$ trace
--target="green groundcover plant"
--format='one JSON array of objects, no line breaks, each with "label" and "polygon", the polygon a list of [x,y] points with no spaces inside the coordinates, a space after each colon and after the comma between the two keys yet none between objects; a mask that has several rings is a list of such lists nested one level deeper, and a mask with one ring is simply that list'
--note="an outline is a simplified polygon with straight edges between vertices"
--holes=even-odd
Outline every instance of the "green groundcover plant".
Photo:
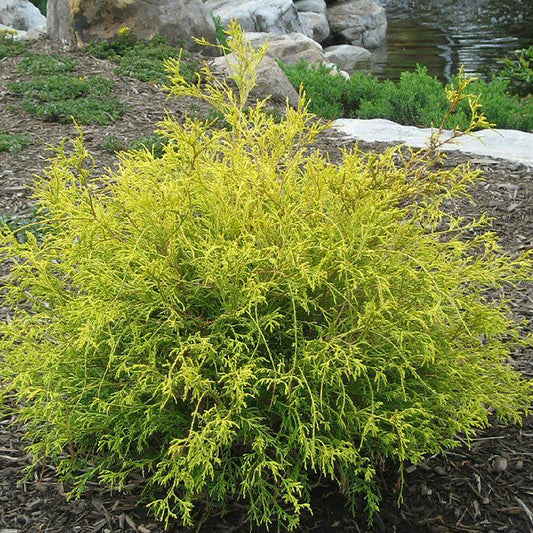
[{"label": "green groundcover plant", "polygon": [[[363,71],[355,72],[348,81],[341,76],[332,76],[329,68],[325,66],[310,66],[304,62],[294,65],[280,65],[296,88],[302,86],[311,100],[310,111],[328,119],[341,118],[385,118],[402,124],[431,127],[440,125],[448,109],[446,91],[458,85],[457,75],[447,87],[434,77],[429,75],[425,67],[420,66],[413,72],[402,72],[399,82],[389,80],[381,81],[371,74]],[[499,128],[510,128],[533,132],[533,100],[529,98],[522,98],[510,92],[510,79],[497,77],[490,81],[476,80],[470,86],[470,92],[479,95],[487,119]],[[468,127],[472,117],[467,101],[462,101],[452,113],[448,115],[445,126],[450,129],[464,129]]]},{"label": "green groundcover plant", "polygon": [[167,143],[167,138],[157,133],[153,133],[150,135],[140,137],[128,143],[121,139],[114,136],[109,136],[101,145],[104,149],[111,152],[124,151],[142,150],[145,149],[153,152],[156,157],[161,157],[164,152],[164,147]]},{"label": "green groundcover plant", "polygon": [[22,54],[26,49],[26,43],[19,41],[17,41],[13,38],[17,31],[11,30],[0,30],[0,60],[4,59],[8,57],[16,56]]},{"label": "green groundcover plant", "polygon": [[[228,43],[237,60],[231,73],[238,90],[204,70],[199,84],[190,84],[182,77],[179,60],[167,60],[171,95],[201,97],[223,115],[230,127],[212,130],[210,122],[190,119],[181,124],[169,116],[158,129],[168,140],[160,158],[148,149],[122,153],[119,169],[101,175],[81,139],[59,147],[46,176],[36,181],[35,192],[45,229],[41,243],[29,230],[23,243],[19,232],[4,230],[0,250],[11,271],[2,292],[15,314],[10,322],[1,326],[1,376],[4,395],[17,403],[18,418],[25,423],[35,466],[46,458],[55,462],[59,476],[75,483],[74,494],[80,494],[90,478],[120,489],[132,474],[145,476],[145,501],[161,520],[191,524],[238,499],[246,505],[248,522],[294,529],[310,506],[311,484],[325,478],[336,484],[354,511],[363,501],[370,516],[379,508],[380,490],[375,477],[384,460],[413,462],[457,445],[459,435],[471,436],[488,422],[492,410],[504,421],[520,422],[533,400],[530,385],[505,362],[514,344],[527,342],[510,314],[506,288],[530,277],[530,262],[525,255],[512,258],[503,253],[484,216],[469,222],[443,211],[444,201],[462,195],[478,175],[466,166],[442,171],[433,166],[435,142],[427,151],[408,155],[394,148],[381,155],[350,150],[337,165],[309,146],[323,129],[303,103],[279,121],[263,111],[265,101],[245,107],[264,48],[254,52],[236,24],[229,31]],[[448,93],[453,103],[463,97],[460,91]]]},{"label": "green groundcover plant", "polygon": [[55,54],[39,54],[26,52],[17,65],[17,72],[33,76],[28,81],[8,82],[9,91],[22,98],[21,107],[25,112],[51,122],[70,123],[74,120],[79,124],[93,124],[106,125],[119,119],[127,109],[126,105],[113,95],[114,82],[98,75],[85,77],[74,72],[78,61]]},{"label": "green groundcover plant", "polygon": [[25,147],[32,144],[32,138],[30,134],[26,132],[16,133],[7,133],[0,132],[0,152],[4,152],[17,153],[21,152]]},{"label": "green groundcover plant", "polygon": [[190,53],[186,50],[170,45],[167,40],[158,34],[147,41],[138,40],[128,27],[122,27],[114,39],[91,42],[88,47],[89,53],[99,58],[110,60],[117,64],[116,73],[138,79],[142,81],[157,83],[166,83],[167,79],[164,62],[170,58],[182,58],[182,75],[189,81],[194,81],[200,65],[190,58]]},{"label": "green groundcover plant", "polygon": [[[72,74],[56,74],[37,76],[30,80],[17,82],[9,82],[8,87],[12,93],[22,98],[21,106],[24,111],[41,119],[52,122],[71,123],[73,120],[80,124],[92,124],[107,125],[119,119],[128,108],[117,97],[112,96],[113,82],[101,76],[78,76]],[[35,62],[34,65],[42,66]]]},{"label": "green groundcover plant", "polygon": [[72,72],[78,64],[78,61],[66,57],[62,57],[57,54],[40,54],[27,52],[17,65],[17,72],[25,74],[29,74],[34,76],[39,75],[50,75],[62,73]]}]

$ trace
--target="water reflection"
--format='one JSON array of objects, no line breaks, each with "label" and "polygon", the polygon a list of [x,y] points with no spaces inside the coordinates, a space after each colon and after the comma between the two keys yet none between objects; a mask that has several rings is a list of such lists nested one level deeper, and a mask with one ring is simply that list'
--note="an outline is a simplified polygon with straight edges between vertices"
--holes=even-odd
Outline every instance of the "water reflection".
[{"label": "water reflection", "polygon": [[364,66],[380,77],[396,79],[403,70],[412,70],[418,62],[427,66],[430,73],[446,81],[463,65],[467,73],[488,76],[498,68],[498,60],[512,50],[533,45],[533,0],[381,0],[387,7],[389,25],[387,45],[374,53],[369,64]]}]

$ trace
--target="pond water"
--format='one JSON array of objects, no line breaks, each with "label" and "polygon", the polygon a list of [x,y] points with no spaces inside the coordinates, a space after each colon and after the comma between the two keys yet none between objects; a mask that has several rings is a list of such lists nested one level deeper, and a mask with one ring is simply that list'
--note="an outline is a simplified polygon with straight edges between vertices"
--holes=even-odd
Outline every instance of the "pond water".
[{"label": "pond water", "polygon": [[498,68],[498,60],[513,50],[533,45],[533,0],[381,0],[387,9],[388,27],[387,44],[373,54],[372,61],[365,67],[381,78],[397,79],[401,71],[414,69],[417,63],[426,65],[430,73],[447,82],[463,64],[466,73],[488,76]]}]

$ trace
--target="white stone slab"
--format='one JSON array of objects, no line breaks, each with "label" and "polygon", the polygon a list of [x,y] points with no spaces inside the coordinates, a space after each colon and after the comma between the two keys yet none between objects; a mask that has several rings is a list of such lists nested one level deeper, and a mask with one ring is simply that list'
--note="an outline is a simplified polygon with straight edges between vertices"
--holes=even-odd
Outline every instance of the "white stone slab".
[{"label": "white stone slab", "polygon": [[[481,130],[472,135],[464,136],[451,143],[444,146],[444,150],[458,150],[462,152],[504,159],[533,167],[533,133],[511,130],[495,129],[493,130]],[[412,126],[404,126],[385,119],[339,119],[333,122],[333,129],[349,138],[370,142],[382,142],[404,144],[408,146],[421,148],[427,146],[433,130],[429,128],[419,128]],[[443,139],[452,135],[452,131],[445,131]]]}]

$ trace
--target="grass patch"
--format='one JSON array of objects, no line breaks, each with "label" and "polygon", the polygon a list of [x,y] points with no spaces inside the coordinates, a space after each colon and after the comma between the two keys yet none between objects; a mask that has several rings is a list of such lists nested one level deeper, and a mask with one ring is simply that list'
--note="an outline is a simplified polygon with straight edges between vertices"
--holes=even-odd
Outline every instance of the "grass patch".
[{"label": "grass patch", "polygon": [[24,132],[15,134],[9,133],[0,133],[0,152],[19,153],[27,146],[33,143],[32,136],[28,133]]},{"label": "grass patch", "polygon": [[[365,72],[355,72],[348,81],[340,76],[332,76],[329,69],[323,66],[309,67],[305,62],[294,65],[281,65],[291,82],[297,89],[302,85],[311,101],[310,111],[326,119],[347,118],[383,118],[407,125],[425,126],[440,125],[448,110],[447,105],[446,90],[458,83],[456,78],[447,86],[428,74],[426,69],[420,66],[413,72],[403,72],[398,82],[382,81]],[[509,81],[501,78],[490,81],[477,80],[470,85],[469,90],[472,95],[479,95],[479,101],[488,120],[500,128],[510,128],[525,131],[533,131],[533,100],[512,94],[509,89]],[[470,109],[467,102],[463,102],[450,114],[445,127],[463,129],[467,127],[471,119]]]},{"label": "grass patch", "polygon": [[147,82],[164,83],[168,81],[165,71],[164,61],[168,59],[182,57],[182,72],[185,78],[190,81],[195,80],[200,67],[198,62],[190,59],[190,55],[187,51],[171,46],[162,36],[156,36],[145,42],[139,41],[127,31],[121,31],[115,40],[95,42],[89,44],[89,53],[96,57],[109,60],[117,64],[115,73],[127,76]]},{"label": "grass patch", "polygon": [[0,59],[16,56],[22,54],[26,49],[26,44],[22,42],[14,40],[14,32],[7,30],[0,30]]},{"label": "grass patch", "polygon": [[126,111],[126,106],[117,98],[111,95],[114,83],[100,76],[81,77],[56,75],[39,76],[32,80],[18,83],[9,83],[8,87],[13,93],[22,97],[22,109],[30,114],[51,122],[69,123],[73,120],[80,124],[91,124],[106,125],[118,119]]},{"label": "grass patch", "polygon": [[49,75],[61,73],[72,72],[78,64],[78,61],[66,57],[62,57],[56,54],[46,55],[41,54],[27,53],[20,61],[17,67],[17,72],[34,75]]}]

